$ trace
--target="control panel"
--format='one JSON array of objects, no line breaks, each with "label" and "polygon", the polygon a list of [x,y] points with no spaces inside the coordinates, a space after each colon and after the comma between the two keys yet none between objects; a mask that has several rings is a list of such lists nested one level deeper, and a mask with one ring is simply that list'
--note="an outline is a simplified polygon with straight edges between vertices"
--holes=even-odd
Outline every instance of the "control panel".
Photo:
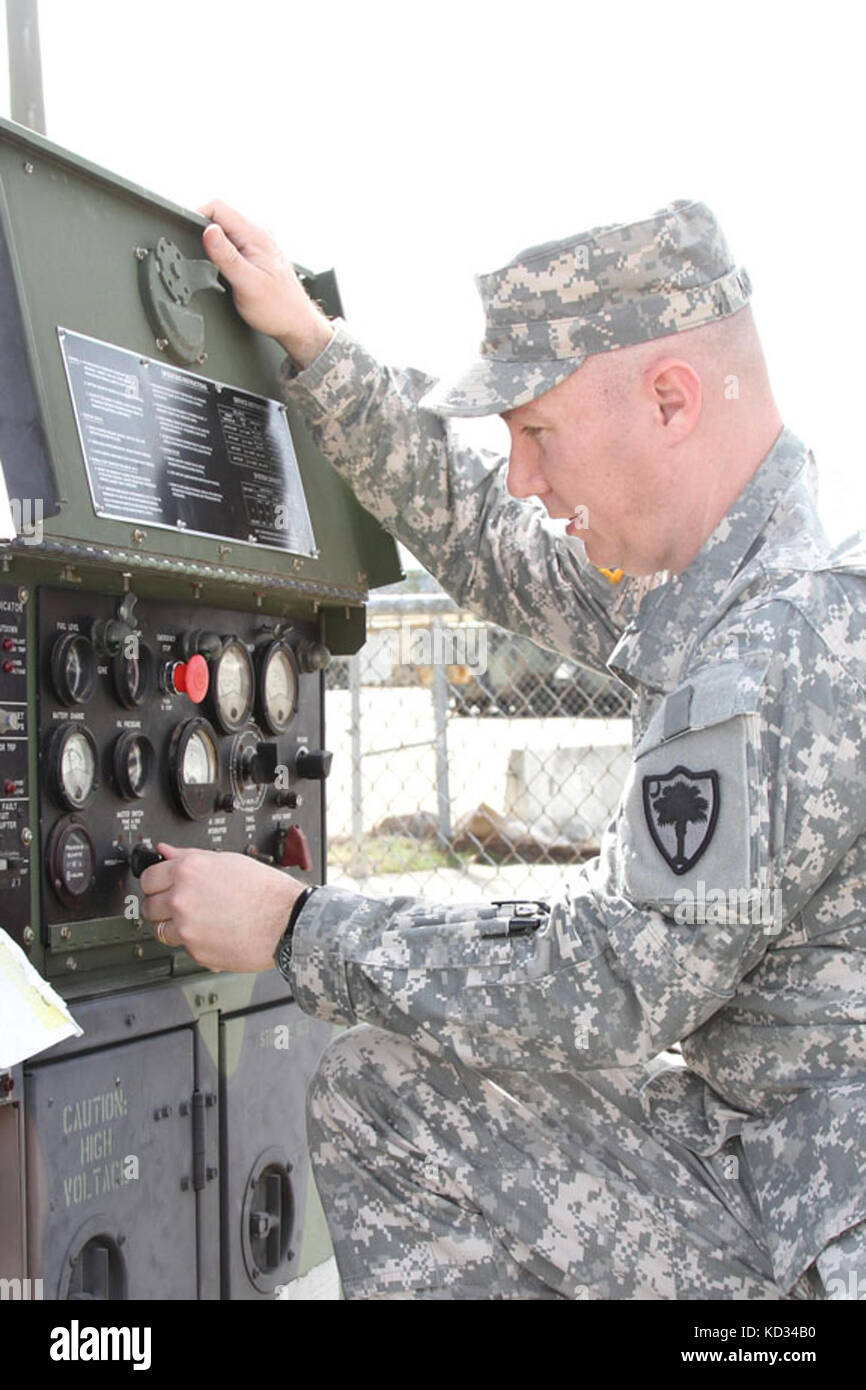
[{"label": "control panel", "polygon": [[[37,595],[38,661],[38,743],[44,943],[49,970],[86,968],[89,949],[142,940],[137,876],[152,861],[156,842],[239,853],[320,881],[324,873],[323,793],[332,755],[322,746],[322,671],[330,657],[313,624],[187,604],[41,588]],[[24,764],[6,776],[10,790],[26,798]],[[163,950],[147,933],[145,951]],[[23,862],[19,833],[16,863]]]},{"label": "control panel", "polygon": [[12,586],[0,586],[0,925],[19,940],[29,931],[31,847],[28,752],[26,605],[27,593]]}]

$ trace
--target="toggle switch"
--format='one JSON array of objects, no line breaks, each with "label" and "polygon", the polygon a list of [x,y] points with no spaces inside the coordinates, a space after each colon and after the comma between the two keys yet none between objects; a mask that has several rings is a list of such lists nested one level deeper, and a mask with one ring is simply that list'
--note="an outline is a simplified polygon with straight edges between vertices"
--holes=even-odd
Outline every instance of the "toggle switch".
[{"label": "toggle switch", "polygon": [[323,781],[329,774],[334,753],[323,749],[311,751],[303,747],[297,751],[295,762],[296,775],[301,779]]},{"label": "toggle switch", "polygon": [[147,846],[138,844],[133,847],[129,857],[129,864],[131,872],[136,878],[140,878],[145,869],[157,863],[164,862],[164,856]]},{"label": "toggle switch", "polygon": [[283,827],[277,831],[275,857],[277,864],[283,868],[296,867],[304,871],[312,869],[313,865],[312,858],[307,840],[302,830],[295,826]]}]

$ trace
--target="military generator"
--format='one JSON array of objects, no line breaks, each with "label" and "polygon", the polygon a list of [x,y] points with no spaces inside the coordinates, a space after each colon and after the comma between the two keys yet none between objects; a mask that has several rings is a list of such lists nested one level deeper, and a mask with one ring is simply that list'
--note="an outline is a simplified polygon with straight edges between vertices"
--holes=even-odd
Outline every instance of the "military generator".
[{"label": "military generator", "polygon": [[[246,975],[204,972],[183,950],[161,945],[140,913],[139,875],[158,841],[249,855],[313,883],[326,874],[324,672],[331,653],[354,653],[364,641],[366,593],[401,577],[396,547],[321,456],[279,390],[280,348],[245,325],[200,244],[204,220],[7,122],[0,122],[0,499],[8,536],[0,544],[0,924],[66,1002],[83,1031],[0,1075],[0,1276],[36,1282],[46,1299],[266,1299],[328,1254],[327,1232],[305,1155],[305,1091],[331,1030],[299,1012],[279,971]],[[303,274],[311,294],[333,315],[340,311],[334,274]]]}]

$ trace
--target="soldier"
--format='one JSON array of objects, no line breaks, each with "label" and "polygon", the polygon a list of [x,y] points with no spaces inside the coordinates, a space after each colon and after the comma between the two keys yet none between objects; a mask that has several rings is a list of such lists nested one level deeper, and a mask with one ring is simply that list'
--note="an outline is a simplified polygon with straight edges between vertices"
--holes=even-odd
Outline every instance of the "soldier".
[{"label": "soldier", "polygon": [[[389,371],[313,306],[271,240],[222,203],[209,206],[204,248],[231,284],[239,313],[286,348],[285,387],[325,453],[367,507],[431,569],[461,605],[619,678],[634,692],[634,764],[599,857],[573,872],[553,904],[440,906],[407,896],[378,901],[333,886],[313,889],[246,859],[174,849],[141,879],[160,934],[212,968],[265,969],[275,955],[303,1010],[350,1026],[328,1048],[307,1099],[311,1152],[347,1298],[817,1299],[866,1296],[866,1193],[860,1172],[866,1132],[866,554],[859,543],[831,553],[816,514],[814,459],[777,414],[749,304],[750,285],[705,205],[679,200],[640,223],[602,227],[527,251],[479,282],[488,322],[478,362],[453,385],[436,388],[422,373]],[[459,444],[447,417],[492,414],[505,417],[513,440],[508,466]],[[545,514],[570,519],[563,537],[547,526]],[[625,572],[616,584],[599,566]]]}]

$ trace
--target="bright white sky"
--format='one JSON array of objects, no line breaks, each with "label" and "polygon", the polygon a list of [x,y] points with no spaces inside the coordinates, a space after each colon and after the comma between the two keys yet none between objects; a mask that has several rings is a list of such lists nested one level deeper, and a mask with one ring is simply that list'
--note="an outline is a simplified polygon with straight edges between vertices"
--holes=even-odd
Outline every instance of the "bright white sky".
[{"label": "bright white sky", "polygon": [[862,411],[866,306],[863,198],[863,51],[858,7],[845,0],[806,5],[779,0],[668,0],[664,5],[515,0],[338,0],[308,4],[278,0],[40,0],[40,16],[48,137],[188,207],[218,195],[271,228],[293,258],[318,270],[334,264],[353,331],[387,359],[442,374],[460,369],[473,354],[483,327],[472,275],[501,265],[523,247],[603,223],[642,217],[676,197],[702,197],[719,216],[733,251],[754,280],[754,306],[783,417],[815,449],[822,473],[826,525],[837,536],[866,525]]}]

